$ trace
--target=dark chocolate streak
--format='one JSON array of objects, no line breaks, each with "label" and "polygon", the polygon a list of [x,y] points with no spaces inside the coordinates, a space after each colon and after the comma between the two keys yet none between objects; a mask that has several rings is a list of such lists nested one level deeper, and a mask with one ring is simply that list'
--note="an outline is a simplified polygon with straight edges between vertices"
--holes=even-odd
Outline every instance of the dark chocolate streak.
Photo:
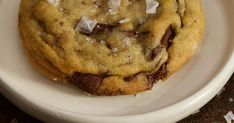
[{"label": "dark chocolate streak", "polygon": [[166,77],[167,72],[166,68],[167,64],[165,63],[164,63],[159,70],[153,73],[147,75],[148,83],[149,81],[149,86],[153,86],[154,83],[156,83],[156,81],[163,79],[165,77]]},{"label": "dark chocolate streak", "polygon": [[106,24],[102,24],[98,23],[92,32],[92,34],[99,34],[104,32],[108,32],[113,31],[111,30],[117,26],[119,25],[117,24],[108,24],[110,25]]},{"label": "dark chocolate streak", "polygon": [[82,34],[87,35],[91,35],[100,34],[104,32],[111,32],[113,29],[114,28],[119,25],[117,24],[104,24],[98,23],[94,28],[92,32],[89,33],[85,32],[79,32]]},{"label": "dark chocolate streak", "polygon": [[175,31],[172,26],[169,26],[165,32],[165,33],[161,40],[161,44],[165,46],[166,48],[170,47],[170,46],[172,42],[172,38],[173,40],[176,35]]},{"label": "dark chocolate streak", "polygon": [[[76,86],[82,90],[92,94],[94,94],[98,88],[101,84],[104,78],[108,76],[99,75],[85,74],[83,74],[78,72],[66,78],[68,81]],[[167,73],[166,68],[166,64],[167,63],[163,64],[159,70],[153,73],[146,73],[141,72],[129,77],[124,78],[124,79],[126,82],[130,82],[137,78],[138,75],[142,74],[146,75],[147,80],[148,78],[148,85],[150,90],[155,82],[162,79],[166,76]],[[161,41],[162,45],[163,45],[168,48],[169,47],[171,42],[170,41],[175,37],[175,33],[172,27],[170,25],[166,31]],[[100,27],[97,27],[95,31],[94,29],[95,34],[98,34],[99,32],[111,30],[114,27],[112,26],[104,25],[100,25]],[[158,48],[153,49],[153,57],[159,53],[161,49],[161,48],[156,47]],[[130,33],[137,37],[141,34],[137,32],[132,32]]]}]

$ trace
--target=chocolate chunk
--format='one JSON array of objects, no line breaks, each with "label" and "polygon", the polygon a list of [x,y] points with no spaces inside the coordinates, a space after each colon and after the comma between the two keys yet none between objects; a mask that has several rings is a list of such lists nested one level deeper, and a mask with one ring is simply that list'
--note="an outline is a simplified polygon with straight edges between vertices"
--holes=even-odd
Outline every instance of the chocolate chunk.
[{"label": "chocolate chunk", "polygon": [[68,81],[76,86],[80,89],[86,92],[93,94],[98,88],[101,84],[104,78],[104,76],[98,75],[86,74],[78,73],[79,72],[75,73],[67,78]]},{"label": "chocolate chunk", "polygon": [[153,73],[147,75],[147,79],[148,79],[150,85],[153,85],[155,82],[160,80],[164,78],[164,76],[165,78],[167,73],[166,68],[166,64],[163,64],[159,70]]},{"label": "chocolate chunk", "polygon": [[171,42],[174,38],[176,34],[175,31],[172,26],[169,26],[166,31],[161,40],[161,44],[165,46],[166,48],[170,47],[171,43]]},{"label": "chocolate chunk", "polygon": [[167,63],[163,64],[159,70],[155,72],[148,74],[145,72],[146,73],[141,72],[129,77],[124,78],[124,81],[129,82],[130,82],[136,79],[138,75],[146,75],[146,77],[148,81],[148,86],[150,90],[154,84],[158,81],[164,78],[165,76],[166,78],[167,73],[166,68],[166,64]]}]

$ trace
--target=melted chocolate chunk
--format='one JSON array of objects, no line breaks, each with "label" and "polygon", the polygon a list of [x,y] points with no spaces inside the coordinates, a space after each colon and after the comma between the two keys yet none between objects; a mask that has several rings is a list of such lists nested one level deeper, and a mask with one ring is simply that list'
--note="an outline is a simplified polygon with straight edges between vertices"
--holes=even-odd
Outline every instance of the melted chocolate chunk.
[{"label": "melted chocolate chunk", "polygon": [[155,72],[151,73],[147,75],[147,73],[143,73],[141,72],[129,77],[124,78],[124,81],[129,82],[130,82],[136,79],[138,75],[146,75],[147,81],[148,79],[148,84],[149,88],[153,88],[151,87],[158,81],[166,77],[167,73],[166,68],[166,64],[167,63],[163,64],[159,70]]},{"label": "melted chocolate chunk", "polygon": [[166,31],[161,40],[161,44],[165,46],[166,48],[170,47],[172,39],[174,39],[175,35],[176,35],[175,31],[172,26],[169,26]]},{"label": "melted chocolate chunk", "polygon": [[80,73],[76,72],[78,73],[75,73],[69,77],[67,78],[69,82],[73,84],[79,88],[80,89],[87,92],[92,94],[93,93],[96,91],[101,84],[104,78],[104,76],[98,75],[84,74]]},{"label": "melted chocolate chunk", "polygon": [[148,86],[150,90],[156,82],[166,77],[167,72],[166,69],[166,64],[167,63],[163,64],[159,70],[155,72],[149,74],[145,73],[143,73],[141,72],[129,77],[124,78],[124,81],[129,82],[130,82],[136,79],[138,75],[146,75],[146,77],[148,81]]},{"label": "melted chocolate chunk", "polygon": [[166,68],[166,64],[163,64],[159,70],[153,73],[147,75],[147,78],[150,84],[153,84],[157,82],[155,81],[158,81],[164,78],[164,76],[165,78],[167,73]]}]

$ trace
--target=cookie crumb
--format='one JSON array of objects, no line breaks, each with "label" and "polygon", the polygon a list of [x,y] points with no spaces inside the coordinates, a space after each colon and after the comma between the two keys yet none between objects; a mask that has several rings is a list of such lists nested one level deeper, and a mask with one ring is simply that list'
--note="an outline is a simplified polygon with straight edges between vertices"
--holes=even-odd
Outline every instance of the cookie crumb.
[{"label": "cookie crumb", "polygon": [[156,10],[159,6],[159,3],[155,0],[146,0],[146,13],[149,14],[156,14]]},{"label": "cookie crumb", "polygon": [[49,3],[55,6],[57,6],[59,4],[60,0],[47,0]]},{"label": "cookie crumb", "polygon": [[233,120],[234,122],[234,115],[232,111],[229,111],[224,117],[227,123],[232,123]]},{"label": "cookie crumb", "polygon": [[110,15],[114,15],[118,13],[119,12],[119,8],[121,4],[121,0],[109,0],[108,3],[109,11],[108,11]]},{"label": "cookie crumb", "polygon": [[135,98],[139,97],[139,94],[135,94],[134,96]]},{"label": "cookie crumb", "polygon": [[230,103],[234,102],[234,99],[230,97],[229,100],[229,102],[232,102]]}]

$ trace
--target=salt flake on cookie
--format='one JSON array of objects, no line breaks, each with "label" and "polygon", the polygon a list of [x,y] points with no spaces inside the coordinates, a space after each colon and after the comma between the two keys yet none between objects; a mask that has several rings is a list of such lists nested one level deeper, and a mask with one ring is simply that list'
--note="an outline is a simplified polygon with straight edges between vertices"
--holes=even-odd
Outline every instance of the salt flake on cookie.
[{"label": "salt flake on cookie", "polygon": [[158,2],[155,0],[146,0],[146,13],[149,14],[156,14],[156,10],[159,6],[159,2]]},{"label": "salt flake on cookie", "polygon": [[87,34],[91,34],[95,27],[96,27],[97,23],[97,22],[85,16],[83,16],[78,24],[75,29],[76,32],[79,32]]},{"label": "salt flake on cookie", "polygon": [[114,15],[118,13],[119,12],[119,8],[121,5],[121,0],[109,0],[108,3],[109,13],[112,15]]},{"label": "salt flake on cookie", "polygon": [[57,6],[59,4],[60,0],[47,0],[49,3],[55,6]]}]

